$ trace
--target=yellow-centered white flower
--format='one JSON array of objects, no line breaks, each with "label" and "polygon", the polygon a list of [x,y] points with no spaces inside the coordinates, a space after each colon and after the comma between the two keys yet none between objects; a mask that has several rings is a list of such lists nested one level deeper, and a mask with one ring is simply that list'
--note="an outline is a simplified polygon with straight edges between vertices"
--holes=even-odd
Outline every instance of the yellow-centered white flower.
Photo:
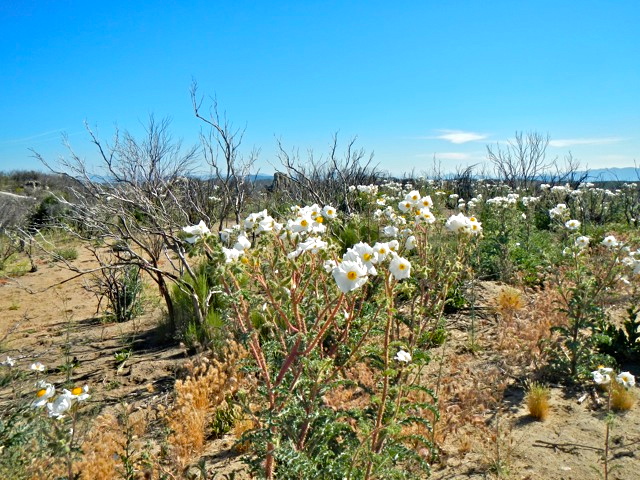
[{"label": "yellow-centered white flower", "polygon": [[410,277],[411,266],[410,262],[406,259],[395,254],[390,263],[389,268],[390,272],[396,280],[400,280],[405,279]]},{"label": "yellow-centered white flower", "polygon": [[367,281],[367,268],[359,261],[345,260],[332,270],[332,274],[339,288],[344,294],[360,287]]}]

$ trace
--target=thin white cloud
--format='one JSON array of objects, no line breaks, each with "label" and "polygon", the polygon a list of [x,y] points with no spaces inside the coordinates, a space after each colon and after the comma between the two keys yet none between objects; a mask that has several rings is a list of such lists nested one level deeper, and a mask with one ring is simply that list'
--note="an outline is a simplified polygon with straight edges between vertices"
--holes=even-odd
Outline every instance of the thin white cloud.
[{"label": "thin white cloud", "polygon": [[462,144],[475,141],[484,140],[490,136],[486,134],[482,134],[474,132],[468,132],[457,130],[440,130],[442,134],[432,138],[434,138],[448,141],[455,144]]},{"label": "thin white cloud", "polygon": [[467,153],[457,152],[442,152],[440,153],[436,153],[435,156],[437,159],[462,161],[471,159],[471,155]]},{"label": "thin white cloud", "polygon": [[557,139],[549,141],[549,145],[553,147],[563,148],[575,146],[580,145],[598,145],[616,143],[622,141],[623,139],[619,137],[601,137],[599,138],[585,138],[563,139]]},{"label": "thin white cloud", "polygon": [[60,130],[54,130],[37,134],[27,137],[21,138],[7,139],[0,141],[1,144],[19,143],[28,142],[36,139],[40,139],[44,137],[49,137],[54,136],[59,137],[64,130],[58,129]]}]

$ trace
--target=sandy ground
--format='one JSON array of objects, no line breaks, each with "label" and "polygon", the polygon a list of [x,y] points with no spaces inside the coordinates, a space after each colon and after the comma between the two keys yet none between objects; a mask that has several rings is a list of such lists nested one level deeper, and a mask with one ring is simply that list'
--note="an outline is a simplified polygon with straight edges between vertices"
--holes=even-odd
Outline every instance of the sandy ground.
[{"label": "sandy ground", "polygon": [[[72,374],[73,383],[78,385],[89,384],[92,397],[89,403],[104,409],[115,408],[124,403],[140,408],[161,403],[166,404],[176,378],[188,354],[182,346],[165,341],[162,326],[163,312],[153,284],[146,287],[145,313],[134,320],[123,323],[105,323],[98,311],[98,298],[86,288],[91,279],[87,276],[68,280],[76,275],[62,264],[41,259],[37,262],[38,271],[19,276],[0,278],[0,332],[2,360],[8,355],[17,361],[17,367],[28,369],[32,362],[39,361],[48,367],[47,377],[56,382],[64,382],[66,374],[60,369],[65,362],[65,347],[77,362]],[[222,472],[241,467],[241,463],[232,454],[233,438],[223,438],[212,443],[206,452],[210,468]],[[79,257],[71,263],[80,268],[88,269],[95,265],[90,252],[78,247]],[[115,353],[131,350],[130,358],[123,363],[116,361]]]}]

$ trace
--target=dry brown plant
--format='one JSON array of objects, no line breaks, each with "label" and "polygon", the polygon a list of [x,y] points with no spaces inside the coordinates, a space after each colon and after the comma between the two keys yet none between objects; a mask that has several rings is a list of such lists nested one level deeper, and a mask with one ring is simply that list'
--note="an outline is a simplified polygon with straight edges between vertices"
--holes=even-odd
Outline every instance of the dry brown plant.
[{"label": "dry brown plant", "polygon": [[227,408],[226,400],[238,390],[239,384],[239,374],[238,369],[240,360],[247,354],[238,343],[231,342],[220,360],[203,357],[196,361],[187,362],[186,368],[189,373],[185,379],[176,381],[174,403],[167,409],[160,409],[160,415],[165,421],[171,432],[168,438],[170,449],[171,460],[181,469],[187,466],[191,459],[202,451],[207,434],[207,427],[212,416],[218,408]]},{"label": "dry brown plant", "polygon": [[615,411],[619,412],[626,411],[630,410],[633,406],[635,404],[636,398],[633,391],[626,388],[615,380],[611,386],[611,408]]},{"label": "dry brown plant", "polygon": [[141,454],[144,448],[142,438],[146,430],[147,424],[146,411],[134,411],[131,405],[124,404],[117,413],[105,413],[96,418],[90,431],[82,444],[83,456],[76,466],[80,479],[110,480],[119,477],[125,470],[125,462],[137,471],[144,471],[145,467],[141,463]]},{"label": "dry brown plant", "polygon": [[436,444],[442,446],[450,434],[459,434],[466,435],[465,428],[484,428],[486,421],[485,415],[496,408],[500,403],[508,381],[498,367],[490,362],[477,362],[474,356],[470,354],[454,355],[449,358],[449,370],[443,377],[439,394],[439,402],[440,418],[434,428],[433,439]]},{"label": "dry brown plant", "polygon": [[520,310],[510,318],[509,322],[502,322],[498,335],[499,341],[499,349],[506,365],[517,375],[526,374],[532,369],[537,372],[545,363],[547,349],[546,345],[552,338],[551,326],[566,324],[566,316],[558,310],[559,295],[554,288],[543,288],[531,293],[531,301],[525,302]]},{"label": "dry brown plant", "polygon": [[530,384],[525,398],[529,413],[534,418],[543,421],[548,417],[550,407],[549,400],[550,392],[548,388],[535,382],[530,383]]},{"label": "dry brown plant", "polygon": [[518,320],[517,313],[524,308],[525,302],[521,291],[512,287],[503,287],[499,292],[495,299],[498,324],[498,348],[502,350],[505,340],[510,339],[515,326],[514,323]]},{"label": "dry brown plant", "polygon": [[370,404],[370,396],[369,392],[373,391],[375,386],[373,379],[375,378],[374,371],[364,362],[359,362],[351,365],[344,370],[344,376],[356,384],[350,386],[340,385],[329,392],[323,397],[324,404],[335,411],[353,409],[361,409]]}]

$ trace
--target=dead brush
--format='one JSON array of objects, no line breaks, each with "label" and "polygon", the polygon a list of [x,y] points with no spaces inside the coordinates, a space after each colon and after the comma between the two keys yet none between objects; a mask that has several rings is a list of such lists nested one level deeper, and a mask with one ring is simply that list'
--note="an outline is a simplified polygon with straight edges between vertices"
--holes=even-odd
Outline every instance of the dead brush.
[{"label": "dead brush", "polygon": [[171,459],[180,469],[184,469],[193,457],[202,451],[210,422],[218,408],[227,408],[226,400],[239,389],[239,374],[238,369],[240,361],[247,353],[236,343],[232,342],[221,357],[225,360],[210,359],[203,357],[197,362],[189,362],[186,366],[189,375],[183,380],[177,380],[175,386],[175,395],[173,404],[168,409],[160,408],[160,417],[163,418],[171,432],[168,438]]},{"label": "dead brush", "polygon": [[485,413],[494,409],[499,405],[506,387],[505,377],[495,365],[474,363],[476,356],[468,354],[464,355],[453,355],[448,359],[449,365],[449,371],[444,374],[441,387],[438,394],[440,417],[434,425],[432,434],[433,442],[443,450],[449,436],[453,437],[454,442],[467,449],[464,445],[468,442],[468,437],[473,434],[468,429],[485,431]]},{"label": "dead brush", "polygon": [[567,320],[557,309],[557,304],[560,295],[553,289],[547,288],[534,291],[531,298],[518,313],[511,322],[503,324],[502,330],[499,334],[500,349],[505,365],[514,370],[514,374],[528,374],[531,369],[537,371],[545,364],[548,351],[547,346],[552,338],[551,327],[555,325],[560,325]]},{"label": "dead brush", "polygon": [[513,331],[514,323],[517,319],[517,313],[525,307],[525,301],[521,291],[511,287],[503,287],[497,295],[495,299],[496,306],[495,309],[498,316],[498,336],[499,348],[502,348],[506,338],[509,338],[511,329]]},{"label": "dead brush", "polygon": [[79,477],[81,479],[109,480],[115,478],[135,479],[137,472],[145,470],[142,453],[145,447],[142,440],[147,426],[147,418],[144,411],[134,412],[131,405],[123,404],[116,413],[106,413],[101,415],[93,422],[93,426],[82,445],[83,455],[77,466]]},{"label": "dead brush", "polygon": [[345,376],[355,383],[349,386],[341,385],[333,389],[323,396],[323,401],[325,405],[335,411],[355,409],[362,409],[369,405],[371,400],[369,392],[373,390],[374,386],[372,379],[375,378],[373,370],[366,363],[362,362],[349,366],[344,372]]}]

